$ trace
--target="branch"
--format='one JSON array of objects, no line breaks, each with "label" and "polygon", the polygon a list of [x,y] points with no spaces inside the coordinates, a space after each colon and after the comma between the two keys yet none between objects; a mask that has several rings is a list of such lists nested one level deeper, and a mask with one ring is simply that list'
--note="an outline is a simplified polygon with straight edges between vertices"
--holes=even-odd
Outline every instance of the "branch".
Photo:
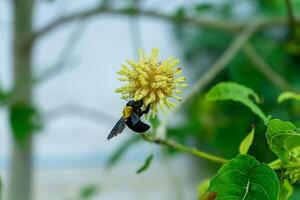
[{"label": "branch", "polygon": [[285,2],[287,9],[288,18],[290,27],[292,28],[290,29],[294,29],[295,25],[295,18],[293,13],[292,4],[290,0],[285,0]]},{"label": "branch", "polygon": [[228,160],[214,155],[209,154],[205,152],[198,150],[195,148],[191,148],[183,145],[174,141],[170,140],[163,139],[157,138],[153,138],[149,137],[144,134],[141,134],[141,136],[144,140],[148,142],[166,146],[171,147],[182,152],[185,152],[196,156],[201,158],[215,162],[221,164],[228,162]]},{"label": "branch", "polygon": [[265,78],[280,89],[284,91],[286,90],[295,92],[299,92],[299,90],[295,88],[281,76],[277,72],[272,69],[272,67],[267,64],[260,55],[259,55],[251,44],[247,43],[243,48],[244,52],[248,58],[253,64],[253,68],[254,66],[261,74],[265,76]]},{"label": "branch", "polygon": [[35,83],[36,82],[40,82],[45,81],[60,73],[65,67],[66,65],[66,63],[71,54],[74,50],[76,45],[79,43],[81,36],[82,36],[86,26],[85,25],[87,24],[78,22],[77,26],[75,27],[70,35],[67,40],[65,44],[57,58],[54,65],[50,68],[44,71],[43,73],[36,77]]},{"label": "branch", "polygon": [[67,40],[58,57],[53,66],[40,74],[35,76],[30,79],[25,79],[21,81],[13,88],[11,90],[8,95],[5,99],[4,102],[7,104],[11,105],[14,101],[15,96],[17,95],[20,90],[26,87],[33,86],[40,82],[48,80],[54,76],[55,76],[61,72],[66,66],[66,62],[67,62],[69,56],[75,48],[76,44],[79,42],[84,30],[85,30],[85,24],[79,22],[77,26],[76,26]]},{"label": "branch", "polygon": [[[64,115],[67,115],[83,117],[94,120],[96,122],[102,121],[106,121],[110,125],[112,121],[116,121],[114,118],[100,111],[96,111],[95,109],[82,106],[78,105],[64,105],[51,110],[51,111],[44,114],[46,122],[47,121],[48,122],[52,120],[56,119]],[[217,156],[206,153],[195,148],[191,148],[175,142],[175,141],[159,139],[160,138],[151,138],[145,135],[146,134],[141,134],[141,136],[145,141],[162,145],[168,146],[183,152],[189,153],[198,157],[200,157],[217,163],[222,164],[226,163],[228,160],[225,159]]]},{"label": "branch", "polygon": [[158,136],[158,137],[165,138],[166,128],[170,116],[174,116],[176,112],[178,112],[184,104],[188,101],[197,93],[204,89],[229,63],[244,45],[255,31],[256,31],[257,27],[258,26],[252,25],[248,27],[239,34],[223,54],[211,67],[208,71],[206,71],[204,75],[200,77],[198,81],[197,81],[189,91],[189,92],[183,99],[171,112],[160,125],[157,130]]},{"label": "branch", "polygon": [[43,119],[47,122],[49,122],[55,120],[66,115],[74,116],[78,116],[78,117],[90,119],[96,122],[100,121],[110,125],[111,125],[118,120],[102,111],[98,111],[93,108],[91,108],[79,105],[72,104],[70,105],[65,105],[59,106],[43,114],[45,115],[42,115],[46,117]]},{"label": "branch", "polygon": [[[42,29],[38,30],[32,35],[30,39],[32,41],[68,23],[78,20],[84,20],[94,16],[106,14],[126,16],[133,16],[137,15],[141,16],[150,17],[167,21],[172,22],[182,23],[196,27],[200,27],[219,30],[224,31],[230,33],[237,33],[254,22],[246,22],[248,23],[240,22],[232,22],[221,20],[223,21],[215,21],[193,17],[185,16],[179,17],[175,15],[172,15],[150,10],[143,10],[139,8],[132,7],[122,8],[118,9],[109,7],[104,5],[99,6],[88,9],[82,11],[78,11],[65,16],[59,17],[46,25]],[[287,20],[283,18],[271,18],[273,19],[257,20],[255,22],[258,30],[269,27],[274,26],[280,26],[288,24]],[[295,20],[295,24],[299,24],[300,22]]]},{"label": "branch", "polygon": [[153,11],[142,10],[138,8],[131,7],[127,8],[115,9],[102,6],[97,7],[89,9],[82,11],[75,12],[66,16],[60,17],[51,22],[50,23],[34,33],[32,37],[33,40],[45,34],[50,32],[63,25],[68,23],[79,19],[83,20],[97,15],[104,14],[121,15],[134,16],[136,15],[156,18],[168,21],[179,22],[195,26],[202,27],[217,29],[220,29],[224,31],[232,33],[241,29],[243,24],[235,24],[228,22],[220,21],[220,22],[197,19],[189,17],[178,17],[174,15],[169,15]]}]

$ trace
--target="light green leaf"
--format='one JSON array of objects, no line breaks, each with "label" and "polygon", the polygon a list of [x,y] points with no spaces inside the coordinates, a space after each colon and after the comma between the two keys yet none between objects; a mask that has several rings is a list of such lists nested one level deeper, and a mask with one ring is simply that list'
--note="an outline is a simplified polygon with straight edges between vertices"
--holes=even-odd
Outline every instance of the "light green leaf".
[{"label": "light green leaf", "polygon": [[198,197],[199,197],[198,199],[202,200],[205,194],[209,187],[210,183],[210,180],[212,179],[205,179],[205,180],[201,182],[198,186]]},{"label": "light green leaf", "polygon": [[[231,82],[224,82],[218,84],[211,89],[210,90],[206,95],[206,100],[212,101],[223,100],[231,100],[239,102],[243,104],[249,108],[265,122],[266,122],[266,116],[262,111],[256,104],[255,102],[260,102],[258,95],[251,89],[239,84]],[[253,99],[250,98],[253,97]]]},{"label": "light green leaf", "polygon": [[252,144],[254,137],[255,128],[253,127],[251,131],[243,140],[240,145],[239,150],[240,154],[247,154],[249,149]]},{"label": "light green leaf", "polygon": [[284,181],[283,179],[283,183],[281,183],[280,187],[280,191],[279,200],[288,200],[289,198],[293,193],[293,187],[286,178]]},{"label": "light green leaf", "polygon": [[300,94],[297,94],[292,92],[286,91],[288,92],[284,92],[279,95],[278,100],[277,98],[278,103],[282,103],[284,101],[289,100],[291,99],[300,101]]},{"label": "light green leaf", "polygon": [[273,119],[267,122],[267,130],[266,135],[269,146],[272,151],[282,160],[283,164],[287,164],[292,158],[294,148],[295,149],[300,146],[300,135],[297,131],[295,126],[291,122],[285,121],[283,121],[279,119]]},{"label": "light green leaf", "polygon": [[153,153],[152,155],[151,153],[147,158],[144,163],[136,172],[138,174],[143,172],[148,169],[148,168],[152,162],[152,161],[154,157]]},{"label": "light green leaf", "polygon": [[258,162],[254,157],[247,155],[238,155],[237,158],[233,159],[221,167],[216,176],[214,176],[210,183],[210,186],[208,190],[208,193],[216,192],[217,194],[216,200],[278,200],[279,190],[279,182],[277,177],[275,173],[271,168],[264,164]]}]

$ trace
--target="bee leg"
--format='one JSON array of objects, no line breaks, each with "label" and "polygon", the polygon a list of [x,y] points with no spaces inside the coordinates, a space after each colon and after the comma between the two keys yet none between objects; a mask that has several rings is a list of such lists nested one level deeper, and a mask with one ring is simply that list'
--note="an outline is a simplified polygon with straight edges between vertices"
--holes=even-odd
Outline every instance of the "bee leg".
[{"label": "bee leg", "polygon": [[145,110],[141,112],[141,116],[144,114],[148,114],[150,109],[150,105],[148,105]]}]

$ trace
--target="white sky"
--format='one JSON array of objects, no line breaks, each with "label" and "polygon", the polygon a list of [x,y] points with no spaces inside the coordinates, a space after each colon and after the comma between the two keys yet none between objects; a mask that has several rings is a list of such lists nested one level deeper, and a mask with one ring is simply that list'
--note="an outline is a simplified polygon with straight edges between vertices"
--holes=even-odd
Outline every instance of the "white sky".
[{"label": "white sky", "polygon": [[[173,187],[176,177],[170,178],[170,167],[166,167],[163,163],[154,163],[148,174],[137,176],[133,173],[141,164],[149,153],[158,149],[155,145],[144,143],[137,146],[130,151],[117,169],[109,174],[102,167],[112,150],[128,137],[129,130],[107,143],[106,137],[116,121],[102,124],[69,115],[53,121],[45,126],[44,130],[40,133],[36,134],[34,154],[36,183],[36,200],[66,199],[78,192],[84,184],[92,183],[105,185],[107,193],[101,193],[101,199],[107,200],[118,199],[165,199],[169,197],[174,199],[179,191],[175,192]],[[128,18],[108,16],[95,17],[87,22],[83,34],[71,55],[69,68],[54,78],[37,87],[35,93],[35,102],[42,111],[48,111],[59,106],[69,104],[83,105],[100,111],[109,115],[116,120],[120,117],[125,102],[113,91],[121,85],[117,80],[116,72],[127,58],[135,59],[137,52],[133,50],[129,32],[130,25]],[[154,46],[160,49],[160,55],[162,59],[172,55],[178,57],[177,46],[172,37],[172,26],[166,22],[147,18],[139,20],[143,48],[148,54]],[[35,47],[34,64],[36,72],[41,72],[54,64],[68,37],[76,25],[76,22],[59,29],[43,38]],[[10,26],[11,22],[10,1],[2,0],[0,4],[0,83],[7,88],[11,83],[11,35]],[[40,27],[52,20],[59,15],[92,6],[97,1],[67,0],[63,1],[59,0],[51,2],[39,0],[35,16],[35,27]],[[5,184],[10,145],[10,135],[6,110],[0,109],[0,165]],[[194,199],[196,193],[195,184],[190,181],[195,176],[187,165],[186,160],[179,159],[172,164],[186,194],[187,199]],[[170,0],[161,1],[148,1],[146,6],[170,11],[185,0],[176,1]],[[141,192],[136,192],[135,188],[139,188]],[[184,74],[189,76],[188,71]]]}]

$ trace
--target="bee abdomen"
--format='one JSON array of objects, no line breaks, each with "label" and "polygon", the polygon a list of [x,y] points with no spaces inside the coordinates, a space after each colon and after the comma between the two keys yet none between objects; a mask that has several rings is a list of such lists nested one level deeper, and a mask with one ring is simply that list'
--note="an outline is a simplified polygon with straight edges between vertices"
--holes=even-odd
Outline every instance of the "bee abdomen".
[{"label": "bee abdomen", "polygon": [[145,132],[150,129],[150,126],[147,124],[141,121],[137,121],[139,122],[134,125],[131,123],[127,123],[126,121],[127,126],[132,130],[136,132],[141,133]]}]

